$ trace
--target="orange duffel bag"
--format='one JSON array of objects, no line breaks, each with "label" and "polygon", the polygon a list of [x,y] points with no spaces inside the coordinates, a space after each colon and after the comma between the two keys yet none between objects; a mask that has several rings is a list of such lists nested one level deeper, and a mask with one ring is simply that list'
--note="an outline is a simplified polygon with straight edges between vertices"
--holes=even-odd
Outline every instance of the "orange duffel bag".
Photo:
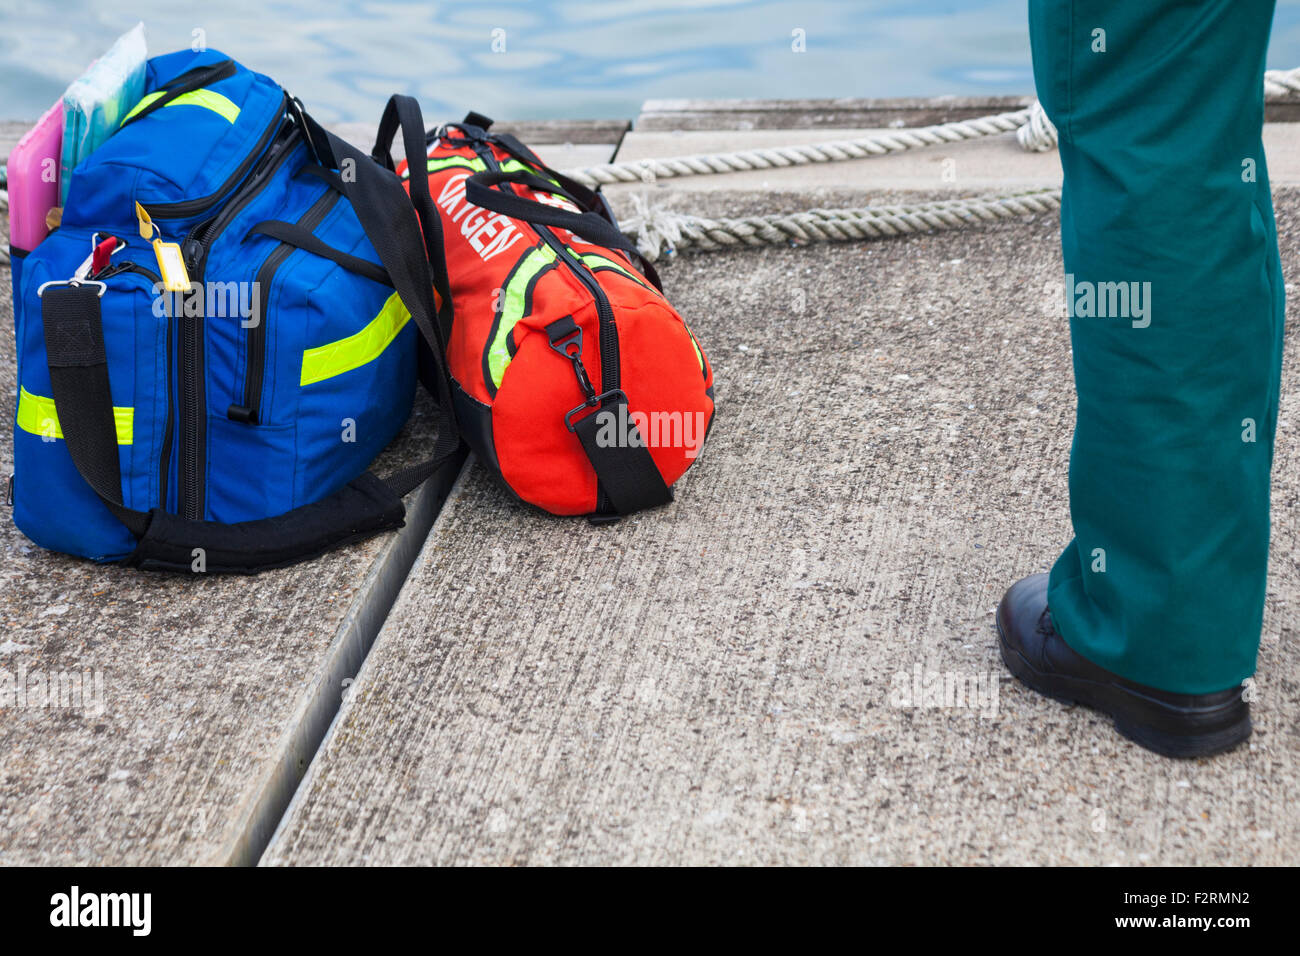
[{"label": "orange duffel bag", "polygon": [[[664,296],[656,273],[619,229],[603,196],[551,169],[512,135],[490,133],[491,120],[471,112],[463,122],[443,127],[427,137],[427,179],[397,165],[425,226],[432,263],[443,312],[452,397],[462,435],[477,455],[521,499],[555,514],[610,519],[672,501],[671,485],[688,469],[703,446],[714,412],[712,370],[696,338]],[[391,138],[396,123],[389,119],[380,136]],[[416,145],[406,128],[408,157]]]}]

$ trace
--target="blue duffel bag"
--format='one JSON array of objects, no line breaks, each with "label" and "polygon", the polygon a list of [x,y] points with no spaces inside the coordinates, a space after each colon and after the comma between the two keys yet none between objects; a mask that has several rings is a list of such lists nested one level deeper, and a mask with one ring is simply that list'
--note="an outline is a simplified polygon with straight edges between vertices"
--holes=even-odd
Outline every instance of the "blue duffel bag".
[{"label": "blue duffel bag", "polygon": [[418,375],[448,410],[438,298],[446,277],[431,275],[425,244],[440,239],[420,223],[393,169],[386,143],[398,127],[423,150],[422,125],[413,99],[393,97],[371,157],[321,129],[278,84],[214,51],[182,51],[149,61],[146,95],[112,136],[73,172],[62,224],[27,257],[15,306],[19,385],[12,494],[15,523],[34,542],[49,549],[151,569],[248,572],[285,565],[404,523],[401,496],[460,455],[454,420],[443,414],[432,457],[383,481],[365,469],[408,419]]}]

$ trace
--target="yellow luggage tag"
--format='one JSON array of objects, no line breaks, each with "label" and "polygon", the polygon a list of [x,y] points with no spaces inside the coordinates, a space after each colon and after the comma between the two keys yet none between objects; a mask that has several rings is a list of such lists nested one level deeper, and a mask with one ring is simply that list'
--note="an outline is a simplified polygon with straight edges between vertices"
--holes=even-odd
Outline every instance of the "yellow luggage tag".
[{"label": "yellow luggage tag", "polygon": [[138,201],[135,206],[141,238],[152,241],[164,288],[168,291],[179,292],[189,291],[190,281],[179,244],[172,242],[165,242],[159,237],[155,239],[154,234],[157,228],[142,205]]}]

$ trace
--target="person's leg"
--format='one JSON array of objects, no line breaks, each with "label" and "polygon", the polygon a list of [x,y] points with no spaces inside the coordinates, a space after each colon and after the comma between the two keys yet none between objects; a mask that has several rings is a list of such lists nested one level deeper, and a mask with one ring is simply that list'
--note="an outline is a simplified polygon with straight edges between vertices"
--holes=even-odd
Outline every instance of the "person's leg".
[{"label": "person's leg", "polygon": [[1274,0],[1076,0],[1072,3],[1030,0],[1030,29],[1039,99],[1058,129],[1063,170],[1062,240],[1078,405],[1069,482],[1074,539],[1055,563],[1046,595],[1051,625],[1069,647],[1093,664],[1138,685],[1188,696],[1226,691],[1253,673],[1261,628],[1268,544],[1269,480],[1277,407],[1283,320],[1283,291],[1262,142],[1262,74]]}]

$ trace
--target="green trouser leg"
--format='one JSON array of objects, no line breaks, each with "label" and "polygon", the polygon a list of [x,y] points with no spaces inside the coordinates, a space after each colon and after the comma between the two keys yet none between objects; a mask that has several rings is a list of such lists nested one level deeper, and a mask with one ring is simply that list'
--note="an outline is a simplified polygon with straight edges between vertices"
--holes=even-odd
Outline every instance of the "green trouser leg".
[{"label": "green trouser leg", "polygon": [[1051,570],[1048,601],[1056,630],[1079,654],[1124,677],[1168,692],[1205,693],[1233,687],[1253,673],[1261,630],[1269,533],[1269,477],[1278,405],[1284,297],[1262,141],[1262,75],[1274,0],[1030,0],[1030,31],[1038,96],[1059,131],[1064,180],[1061,230],[1078,407],[1068,480],[1075,537]]}]

